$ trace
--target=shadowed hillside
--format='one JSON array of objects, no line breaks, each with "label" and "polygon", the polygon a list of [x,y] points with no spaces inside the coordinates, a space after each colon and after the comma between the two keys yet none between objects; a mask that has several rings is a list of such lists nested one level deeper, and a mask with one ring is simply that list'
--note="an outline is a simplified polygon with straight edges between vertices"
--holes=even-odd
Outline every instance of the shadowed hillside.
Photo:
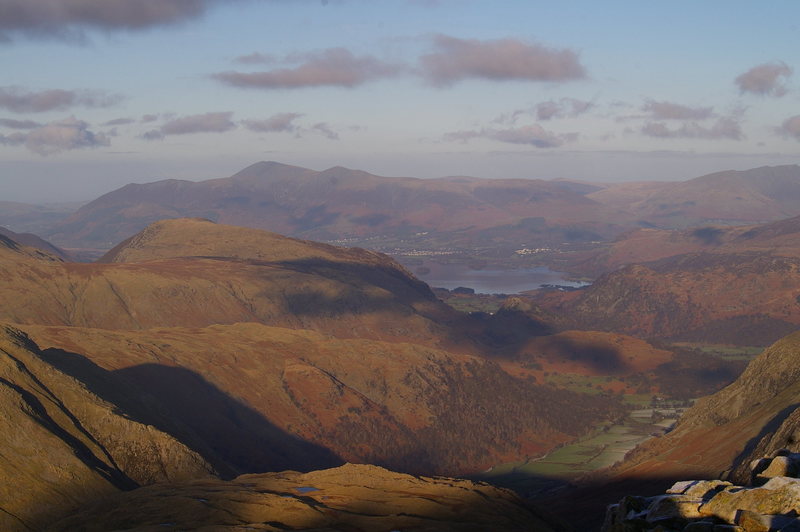
[{"label": "shadowed hillside", "polygon": [[207,478],[216,474],[210,464],[178,440],[148,424],[142,423],[119,412],[115,404],[90,391],[81,380],[73,378],[50,365],[34,343],[19,331],[7,326],[0,327],[0,433],[0,529],[10,531],[38,529],[50,520],[85,502],[119,490],[129,490],[141,485],[168,480],[179,481],[191,478]]},{"label": "shadowed hillside", "polygon": [[[302,445],[276,441],[274,435],[260,428],[264,421],[293,436],[325,448],[344,460],[379,464],[404,471],[454,474],[478,470],[519,455],[537,455],[584,432],[592,424],[622,412],[615,399],[592,397],[540,385],[511,376],[494,363],[478,357],[445,352],[413,344],[329,338],[311,331],[296,331],[255,324],[238,324],[197,329],[163,328],[129,332],[79,328],[26,326],[26,330],[44,347],[53,364],[69,369],[76,352],[123,381],[144,391],[156,407],[181,423],[214,452],[207,458],[214,464],[217,456],[240,471],[262,471],[274,468],[276,463],[299,464],[304,460],[330,461],[332,456],[309,449],[305,457]],[[234,397],[244,406],[233,408],[224,398]]]}]

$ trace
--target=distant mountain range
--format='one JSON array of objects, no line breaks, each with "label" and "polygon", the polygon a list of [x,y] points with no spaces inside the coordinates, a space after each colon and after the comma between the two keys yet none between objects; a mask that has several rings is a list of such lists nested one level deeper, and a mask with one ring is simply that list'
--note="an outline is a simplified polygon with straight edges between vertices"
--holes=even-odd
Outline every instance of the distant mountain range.
[{"label": "distant mountain range", "polygon": [[763,167],[743,172],[732,171],[716,173],[683,182],[635,183],[593,185],[563,180],[485,179],[462,177],[427,179],[382,177],[337,166],[320,172],[273,162],[259,162],[230,177],[199,182],[172,180],[127,185],[84,205],[65,221],[54,220],[40,235],[63,247],[107,249],[153,222],[166,218],[201,217],[222,223],[270,230],[286,235],[325,241],[345,240],[369,247],[486,249],[506,253],[525,246],[608,240],[637,227],[679,228],[712,223],[735,224],[767,222],[800,214],[800,166]]}]

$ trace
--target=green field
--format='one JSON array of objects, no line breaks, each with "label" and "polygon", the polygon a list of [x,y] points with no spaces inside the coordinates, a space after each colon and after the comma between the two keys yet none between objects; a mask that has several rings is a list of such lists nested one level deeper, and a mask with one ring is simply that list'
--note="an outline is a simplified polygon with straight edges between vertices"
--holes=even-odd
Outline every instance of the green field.
[{"label": "green field", "polygon": [[764,347],[754,346],[739,346],[716,344],[695,343],[685,342],[677,342],[672,345],[678,347],[693,350],[705,354],[714,355],[728,361],[736,360],[749,361],[764,351]]},{"label": "green field", "polygon": [[[675,419],[667,419],[655,424],[651,423],[652,409],[647,408],[634,411],[623,421],[615,425],[606,425],[588,436],[569,445],[557,449],[543,457],[498,465],[485,472],[471,477],[472,478],[511,488],[524,494],[541,493],[567,483],[574,478],[604,467],[608,467],[623,459],[627,452],[673,423]],[[672,415],[676,412],[668,409],[657,409]]]}]

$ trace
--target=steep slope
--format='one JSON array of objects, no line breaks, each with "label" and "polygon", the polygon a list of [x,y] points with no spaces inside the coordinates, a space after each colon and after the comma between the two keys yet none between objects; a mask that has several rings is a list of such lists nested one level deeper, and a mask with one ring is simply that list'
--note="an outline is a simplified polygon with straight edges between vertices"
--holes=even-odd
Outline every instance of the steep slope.
[{"label": "steep slope", "polygon": [[57,257],[63,260],[67,260],[68,258],[64,251],[35,235],[30,233],[16,233],[0,226],[0,236],[5,237],[20,245],[34,248]]},{"label": "steep slope", "polygon": [[736,484],[750,484],[751,462],[787,447],[796,453],[800,448],[800,410],[800,332],[795,332],[781,339],[763,351],[734,382],[713,395],[700,399],[684,413],[672,430],[664,435],[647,441],[628,453],[623,461],[609,469],[599,471],[581,480],[575,488],[544,501],[552,510],[580,530],[598,529],[606,506],[632,494],[648,495],[662,493],[674,483],[682,480],[727,479]]},{"label": "steep slope", "polygon": [[209,529],[228,530],[251,528],[262,530],[350,530],[487,531],[548,531],[553,529],[511,492],[465,480],[418,477],[394,473],[375,466],[347,465],[339,468],[304,474],[293,472],[243,476],[231,482],[205,481],[145,488],[98,503],[73,516],[54,525],[50,531],[83,530],[87,532],[135,528],[140,529],[168,525],[179,530]]},{"label": "steep slope", "polygon": [[[413,344],[337,339],[316,333],[242,323],[198,329],[166,328],[132,331],[28,326],[24,327],[47,351],[53,364],[81,375],[84,367],[70,361],[86,359],[147,392],[170,417],[182,420],[205,444],[238,472],[254,472],[287,468],[303,468],[306,464],[336,465],[337,459],[378,464],[404,471],[452,474],[478,470],[516,457],[537,455],[584,432],[592,424],[621,413],[616,400],[567,392],[511,376],[494,363],[476,356],[460,355]],[[239,407],[227,400],[234,397]]]},{"label": "steep slope", "polygon": [[[600,232],[607,236],[620,232],[616,226],[620,213],[584,196],[587,189],[577,191],[563,184],[538,180],[516,180],[461,178],[424,179],[379,177],[365,172],[338,167],[319,172],[272,162],[259,162],[230,177],[200,182],[169,180],[141,185],[132,184],[105,195],[84,206],[66,221],[53,228],[46,236],[61,245],[108,248],[160,218],[203,217],[222,223],[265,229],[292,236],[322,240],[357,239],[379,236],[385,239],[410,238],[421,232],[432,231],[450,242],[461,241],[465,246],[483,230],[506,226],[512,228],[521,220],[537,221],[540,230],[553,226],[594,235]],[[517,246],[516,236],[510,240],[500,235],[501,244]],[[529,228],[525,235],[533,236]]]},{"label": "steep slope", "polygon": [[783,447],[799,450],[795,436],[800,430],[797,407],[800,402],[800,333],[793,333],[772,345],[753,361],[735,382],[713,395],[702,399],[682,416],[673,431],[640,447],[613,472],[616,476],[637,477],[716,478],[724,472],[733,470],[732,479],[738,483],[747,483],[749,479],[749,464],[755,458],[770,454]]},{"label": "steep slope", "polygon": [[44,524],[85,502],[114,492],[160,481],[178,481],[194,478],[208,478],[214,475],[212,467],[199,456],[174,438],[152,426],[140,423],[119,412],[117,406],[90,392],[82,382],[58,370],[47,362],[38,347],[19,331],[5,325],[0,326],[0,433],[0,529],[10,531],[38,529]]},{"label": "steep slope", "polygon": [[567,317],[567,326],[593,330],[615,331],[638,336],[745,345],[767,345],[794,330],[800,323],[800,257],[773,256],[762,253],[690,253],[643,264],[630,265],[603,276],[588,288],[570,293],[550,292],[536,298],[537,303],[549,310]]}]

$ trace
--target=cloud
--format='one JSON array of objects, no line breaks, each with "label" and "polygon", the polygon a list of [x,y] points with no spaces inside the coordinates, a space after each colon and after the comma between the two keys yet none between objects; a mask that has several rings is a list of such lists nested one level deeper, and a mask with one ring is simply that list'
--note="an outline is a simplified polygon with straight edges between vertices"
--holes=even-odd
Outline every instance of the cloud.
[{"label": "cloud", "polygon": [[58,153],[62,151],[85,148],[91,148],[110,145],[110,141],[107,135],[100,133],[95,133],[89,130],[89,124],[74,117],[65,119],[47,124],[34,129],[27,133],[17,133],[7,136],[0,136],[0,143],[7,145],[19,145],[23,144],[30,150],[43,156]]},{"label": "cloud", "polygon": [[31,120],[18,120],[12,119],[0,118],[0,126],[6,127],[12,129],[32,129],[37,127],[41,127],[42,124]]},{"label": "cloud", "polygon": [[113,119],[106,122],[101,125],[106,126],[111,126],[126,125],[131,124],[135,122],[135,120],[130,118],[116,118],[118,119]]},{"label": "cloud", "polygon": [[655,120],[704,120],[714,116],[713,107],[692,107],[670,102],[664,101],[647,100],[641,109],[648,113],[651,118]]},{"label": "cloud", "polygon": [[159,119],[157,114],[146,114],[141,117],[140,122],[143,123],[150,123],[155,121]]},{"label": "cloud", "polygon": [[516,39],[508,39],[484,41],[469,39],[461,39],[439,34],[432,39],[436,52],[420,57],[421,74],[433,85],[443,87],[468,79],[486,79],[496,81],[533,81],[558,82],[586,78],[586,72],[579,60],[577,53],[568,49],[553,49],[534,43],[529,43]]},{"label": "cloud", "polygon": [[556,118],[574,118],[590,110],[595,105],[591,102],[566,97],[556,101],[552,100],[539,103],[533,107],[522,109],[518,109],[511,112],[500,115],[491,121],[492,123],[501,124],[515,124],[522,116],[534,116],[537,120],[544,121],[550,120]]},{"label": "cloud", "polygon": [[175,119],[164,124],[160,129],[161,133],[165,135],[172,135],[187,134],[211,132],[222,133],[236,128],[236,124],[231,121],[232,112],[212,112],[208,113],[188,116]]},{"label": "cloud", "polygon": [[800,115],[795,115],[785,120],[779,128],[776,128],[777,132],[783,136],[793,138],[800,141]]},{"label": "cloud", "polygon": [[783,84],[794,71],[785,63],[779,62],[777,63],[766,63],[755,66],[737,77],[735,81],[739,88],[741,93],[749,93],[767,96],[782,97],[787,91]]},{"label": "cloud", "polygon": [[0,39],[10,42],[13,35],[19,34],[35,38],[83,39],[83,30],[96,29],[108,31],[117,30],[140,30],[153,27],[173,24],[199,17],[214,5],[228,3],[232,0],[0,0]]},{"label": "cloud", "polygon": [[157,129],[153,129],[146,132],[141,135],[142,139],[150,141],[157,140],[162,140],[165,135],[161,131]]},{"label": "cloud", "polygon": [[744,136],[739,122],[730,117],[721,117],[714,124],[709,127],[702,126],[695,122],[689,122],[685,123],[679,128],[670,129],[664,122],[649,122],[642,127],[641,132],[647,136],[666,139],[671,138],[692,138],[716,140],[719,139],[742,140]]},{"label": "cloud", "polygon": [[79,106],[93,108],[101,108],[113,106],[123,100],[121,95],[109,94],[101,91],[53,89],[36,92],[26,90],[20,87],[12,86],[0,87],[0,108],[4,108],[10,111],[19,113],[34,112],[43,112],[55,110],[63,110],[73,106]]},{"label": "cloud", "polygon": [[321,122],[311,126],[310,130],[319,133],[323,135],[327,138],[331,140],[339,140],[339,136],[337,132],[333,131],[327,123]]},{"label": "cloud", "polygon": [[404,67],[382,61],[372,56],[356,56],[346,48],[330,48],[325,50],[304,54],[287,56],[283,61],[301,64],[291,68],[282,68],[261,72],[244,73],[240,72],[225,72],[213,74],[212,77],[229,85],[242,88],[278,89],[327,86],[334,86],[352,88],[373,80],[394,76],[401,72]]},{"label": "cloud", "polygon": [[257,132],[294,132],[298,129],[294,121],[304,115],[297,113],[277,113],[264,120],[243,120],[242,123],[249,130]]},{"label": "cloud", "polygon": [[558,147],[567,142],[577,140],[577,134],[559,134],[546,130],[537,124],[515,128],[499,129],[485,128],[478,130],[466,130],[447,133],[443,136],[443,140],[465,142],[471,139],[481,137],[507,143],[529,145],[539,148],[549,148]]},{"label": "cloud", "polygon": [[537,120],[550,120],[554,118],[560,118],[567,117],[574,118],[586,112],[593,107],[593,103],[572,98],[563,98],[557,102],[553,101],[541,102],[535,106]]},{"label": "cloud", "polygon": [[4,145],[13,146],[20,145],[24,144],[27,139],[27,134],[21,133],[13,133],[10,135],[4,135],[0,134],[0,144]]}]

